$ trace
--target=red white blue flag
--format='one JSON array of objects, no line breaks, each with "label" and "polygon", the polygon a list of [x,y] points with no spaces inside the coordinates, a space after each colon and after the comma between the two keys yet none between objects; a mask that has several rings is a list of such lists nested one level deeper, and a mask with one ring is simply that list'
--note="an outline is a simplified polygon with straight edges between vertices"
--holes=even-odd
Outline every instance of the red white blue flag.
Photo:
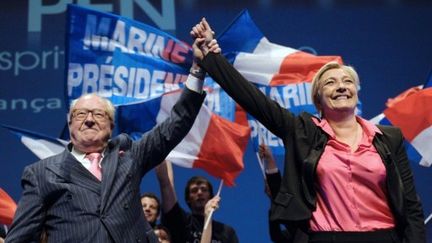
[{"label": "red white blue flag", "polygon": [[405,144],[413,172],[417,190],[422,200],[423,207],[426,218],[425,222],[428,226],[429,233],[432,232],[430,223],[432,219],[432,199],[431,195],[432,175],[431,167],[432,161],[432,99],[432,93],[431,80],[424,87],[420,86],[411,88],[405,91],[396,97],[388,100],[387,107],[383,113],[372,119],[373,123],[388,125],[393,125],[400,128],[406,140]]}]

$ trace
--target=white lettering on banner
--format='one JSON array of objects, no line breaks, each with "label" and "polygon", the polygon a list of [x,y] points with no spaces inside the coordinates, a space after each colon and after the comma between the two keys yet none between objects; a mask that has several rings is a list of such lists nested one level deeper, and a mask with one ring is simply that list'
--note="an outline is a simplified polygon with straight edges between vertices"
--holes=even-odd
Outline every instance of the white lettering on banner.
[{"label": "white lettering on banner", "polygon": [[258,140],[260,144],[263,140],[265,145],[269,145],[267,146],[274,147],[283,146],[283,141],[279,138],[266,129],[265,127],[256,120],[248,120],[251,130],[251,137],[253,138],[258,137]]},{"label": "white lettering on banner", "polygon": [[304,83],[290,84],[283,86],[259,86],[259,90],[266,95],[283,107],[289,109],[296,106],[313,105],[311,94],[311,83],[307,82],[302,82]]},{"label": "white lettering on banner", "polygon": [[284,108],[289,109],[294,106],[310,105],[313,104],[311,97],[311,93],[310,89],[312,84],[304,82],[305,83],[291,84],[285,86],[275,87],[270,87],[269,96],[272,100],[274,100],[278,103]]},{"label": "white lettering on banner", "polygon": [[52,50],[43,50],[39,52],[29,51],[30,50],[12,52],[8,51],[0,51],[0,71],[6,71],[13,70],[14,76],[19,76],[22,71],[28,71],[33,70],[38,68],[43,69],[58,69],[60,65],[60,61],[63,61],[64,51],[60,50],[58,46],[54,46]]},{"label": "white lettering on banner", "polygon": [[35,113],[39,113],[40,112],[44,109],[52,110],[56,109],[60,109],[62,104],[61,99],[57,98],[38,98],[30,99],[20,98],[16,98],[14,99],[8,100],[4,99],[0,99],[0,111],[4,111],[9,110],[13,111],[20,110],[25,110],[23,111],[30,109]]},{"label": "white lettering on banner", "polygon": [[[311,83],[303,82],[304,83],[290,84],[283,86],[260,86],[259,90],[275,101],[281,106],[288,109],[298,106],[312,105],[313,104],[311,96]],[[264,143],[272,147],[278,147],[283,146],[282,140],[269,131],[261,124],[256,120],[249,120],[249,124],[251,128],[251,137],[254,138],[258,137],[258,142],[264,141]]]},{"label": "white lettering on banner", "polygon": [[28,17],[28,32],[38,32],[42,31],[42,17],[46,15],[63,14],[67,8],[67,4],[73,3],[101,11],[109,12],[113,12],[115,6],[119,6],[120,15],[133,19],[134,15],[134,7],[137,6],[161,29],[167,31],[174,31],[176,26],[175,21],[175,0],[161,0],[161,13],[151,4],[149,0],[124,0],[112,1],[112,3],[107,3],[103,4],[99,3],[91,3],[91,0],[59,0],[54,4],[44,4],[44,0],[29,0]]},{"label": "white lettering on banner", "polygon": [[74,89],[78,89],[79,94],[94,92],[98,92],[101,96],[109,97],[113,95],[118,96],[122,96],[138,98],[148,98],[154,95],[158,95],[179,88],[179,83],[186,82],[187,75],[176,73],[168,72],[161,70],[149,70],[144,68],[140,68],[121,66],[89,64],[70,63],[68,74],[68,95],[71,96],[75,93]]},{"label": "white lettering on banner", "polygon": [[99,50],[111,52],[117,49],[123,52],[131,53],[146,56],[158,57],[174,63],[184,63],[190,47],[185,43],[179,43],[175,42],[170,38],[167,42],[164,36],[148,33],[144,30],[133,27],[127,28],[125,22],[120,20],[116,21],[114,30],[110,37],[109,31],[111,24],[111,19],[107,18],[99,18],[94,15],[87,15],[85,29],[85,35],[83,41],[84,46],[83,47],[84,50]]}]

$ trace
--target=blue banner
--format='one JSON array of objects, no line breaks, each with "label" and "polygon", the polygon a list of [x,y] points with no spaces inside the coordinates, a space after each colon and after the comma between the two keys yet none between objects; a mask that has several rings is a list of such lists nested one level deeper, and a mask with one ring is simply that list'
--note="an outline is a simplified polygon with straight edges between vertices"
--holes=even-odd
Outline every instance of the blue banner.
[{"label": "blue banner", "polygon": [[[145,24],[117,15],[97,11],[73,5],[68,5],[68,22],[67,69],[67,93],[68,101],[75,99],[83,94],[96,92],[100,95],[110,99],[115,105],[123,105],[156,98],[165,93],[181,88],[186,80],[192,63],[192,51],[189,45],[160,30]],[[213,112],[230,120],[234,120],[234,104],[212,79],[206,78],[205,87],[208,93],[206,103]]]}]

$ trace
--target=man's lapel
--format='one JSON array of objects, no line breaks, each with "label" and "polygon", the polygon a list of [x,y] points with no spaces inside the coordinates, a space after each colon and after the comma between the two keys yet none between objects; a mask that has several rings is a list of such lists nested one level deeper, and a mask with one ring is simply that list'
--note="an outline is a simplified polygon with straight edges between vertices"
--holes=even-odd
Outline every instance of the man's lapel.
[{"label": "man's lapel", "polygon": [[119,147],[117,146],[114,147],[108,146],[107,150],[108,150],[102,162],[102,187],[101,206],[101,210],[103,210],[104,209],[111,194],[112,185],[113,185],[118,165],[119,153]]},{"label": "man's lapel", "polygon": [[65,180],[65,181],[87,189],[96,193],[100,194],[101,187],[100,183],[97,178],[94,177],[83,165],[79,163],[71,153],[67,149],[61,154],[61,158],[58,162],[47,165],[47,168],[60,177]]}]

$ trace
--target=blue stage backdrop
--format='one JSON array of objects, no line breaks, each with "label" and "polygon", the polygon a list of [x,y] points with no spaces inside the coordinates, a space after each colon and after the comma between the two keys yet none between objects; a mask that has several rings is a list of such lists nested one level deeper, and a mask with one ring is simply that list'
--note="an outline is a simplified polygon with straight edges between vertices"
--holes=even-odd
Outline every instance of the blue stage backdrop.
[{"label": "blue stage backdrop", "polygon": [[[5,0],[0,2],[0,82],[0,124],[11,125],[59,138],[66,122],[65,91],[65,44],[66,4],[73,3],[126,16],[153,26],[169,33],[184,41],[191,43],[189,35],[190,28],[204,16],[220,34],[243,9],[248,9],[251,16],[263,33],[271,42],[320,55],[340,55],[346,63],[354,66],[360,74],[361,84],[362,116],[369,119],[382,112],[388,98],[394,97],[408,88],[425,83],[432,66],[432,36],[430,28],[432,21],[432,3],[428,1],[361,1],[308,1],[283,1],[261,0],[247,1],[209,0],[204,1],[192,0],[123,0],[104,1],[74,0],[23,0],[19,1]],[[237,231],[241,242],[269,242],[267,221],[268,199],[264,193],[263,178],[254,152],[250,143],[244,159],[245,168],[236,181],[236,187],[222,189],[221,208],[213,215],[216,219],[232,225]],[[20,180],[23,167],[38,160],[8,129],[0,128],[0,186],[18,202],[21,193]],[[417,187],[421,194],[427,217],[432,213],[431,168],[424,168],[413,162]],[[198,174],[207,176],[203,171],[175,167],[175,184],[181,204],[186,208],[182,193],[186,182],[190,176]],[[151,191],[159,194],[159,187],[153,171],[142,181],[142,191]],[[432,228],[429,222],[428,227],[429,240],[432,240]],[[211,178],[216,188],[219,181]]]}]

